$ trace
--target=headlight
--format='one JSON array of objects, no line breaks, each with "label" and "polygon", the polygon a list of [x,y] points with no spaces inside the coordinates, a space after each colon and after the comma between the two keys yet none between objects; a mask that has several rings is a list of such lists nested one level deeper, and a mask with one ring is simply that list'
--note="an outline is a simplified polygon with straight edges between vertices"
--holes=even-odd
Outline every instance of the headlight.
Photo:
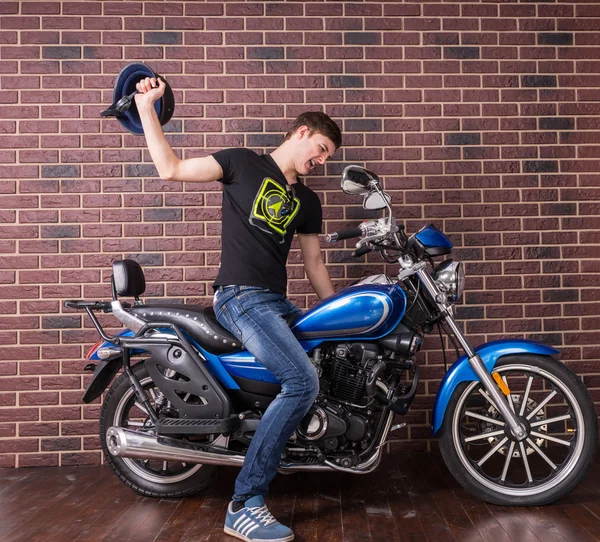
[{"label": "headlight", "polygon": [[437,266],[432,272],[432,277],[440,289],[445,292],[448,296],[449,301],[454,302],[460,301],[463,294],[465,281],[464,268],[461,262],[456,262],[452,260],[446,260]]}]

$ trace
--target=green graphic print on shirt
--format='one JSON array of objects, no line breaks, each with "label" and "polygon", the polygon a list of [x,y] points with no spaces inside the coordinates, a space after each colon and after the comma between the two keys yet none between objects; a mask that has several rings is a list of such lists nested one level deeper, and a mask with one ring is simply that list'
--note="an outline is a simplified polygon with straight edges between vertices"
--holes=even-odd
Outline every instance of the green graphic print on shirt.
[{"label": "green graphic print on shirt", "polygon": [[279,243],[283,243],[289,225],[297,214],[300,208],[300,200],[296,197],[291,197],[286,191],[284,187],[267,176],[263,181],[261,186],[255,198],[252,208],[252,212],[249,218],[249,223],[264,232],[275,236]]}]

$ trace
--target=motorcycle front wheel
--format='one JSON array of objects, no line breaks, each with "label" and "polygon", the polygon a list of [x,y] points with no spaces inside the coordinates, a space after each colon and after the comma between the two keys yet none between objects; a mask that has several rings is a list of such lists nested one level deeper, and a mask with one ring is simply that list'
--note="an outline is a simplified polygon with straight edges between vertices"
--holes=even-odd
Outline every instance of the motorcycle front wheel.
[{"label": "motorcycle front wheel", "polygon": [[573,490],[582,479],[594,459],[598,440],[598,420],[593,402],[581,379],[556,359],[547,356],[525,355],[514,355],[501,358],[494,368],[508,388],[509,405],[526,427],[527,438],[520,442],[513,437],[498,409],[479,381],[463,383],[456,388],[447,407],[439,438],[440,449],[447,467],[460,484],[477,497],[492,504],[517,506],[537,506],[551,503]]},{"label": "motorcycle front wheel", "polygon": [[[106,439],[106,432],[112,426],[154,435],[154,430],[144,406],[138,402],[128,377],[123,373],[114,382],[104,399],[100,416],[100,434],[101,446],[108,464],[113,471],[122,482],[135,491],[145,496],[161,498],[185,497],[196,494],[209,485],[216,475],[218,467],[211,465],[193,464],[174,461],[148,460],[112,456],[108,449]],[[145,367],[142,361],[131,368],[147,395],[151,405],[155,407],[156,398],[159,391]]]}]

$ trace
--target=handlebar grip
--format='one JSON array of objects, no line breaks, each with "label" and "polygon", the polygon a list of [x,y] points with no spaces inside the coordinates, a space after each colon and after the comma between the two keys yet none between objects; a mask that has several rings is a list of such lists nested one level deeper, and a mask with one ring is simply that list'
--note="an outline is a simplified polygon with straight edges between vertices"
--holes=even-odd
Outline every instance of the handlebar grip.
[{"label": "handlebar grip", "polygon": [[342,230],[338,232],[334,232],[326,236],[326,241],[331,242],[339,241],[352,238],[360,237],[363,233],[362,229],[359,227],[355,228],[351,228]]},{"label": "handlebar grip", "polygon": [[365,245],[359,248],[352,253],[353,258],[354,257],[359,257],[373,250],[371,248]]}]

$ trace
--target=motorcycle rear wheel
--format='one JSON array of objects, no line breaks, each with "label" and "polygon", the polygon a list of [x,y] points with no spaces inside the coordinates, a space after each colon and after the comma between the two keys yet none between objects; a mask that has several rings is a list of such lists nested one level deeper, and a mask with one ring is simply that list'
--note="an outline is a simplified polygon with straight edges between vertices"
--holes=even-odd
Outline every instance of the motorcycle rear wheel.
[{"label": "motorcycle rear wheel", "polygon": [[447,467],[460,484],[475,496],[492,504],[518,506],[537,506],[551,503],[573,490],[583,479],[595,456],[598,440],[598,420],[593,402],[581,379],[556,359],[547,356],[525,355],[514,355],[501,358],[494,368],[510,389],[509,404],[526,425],[528,435],[526,440],[519,443],[510,434],[502,416],[479,382],[465,382],[457,387],[447,407],[439,439],[440,449]]},{"label": "motorcycle rear wheel", "polygon": [[[218,466],[208,465],[179,463],[171,461],[152,461],[112,456],[107,447],[106,432],[112,426],[147,432],[147,415],[137,401],[127,376],[123,373],[115,380],[104,398],[100,416],[100,434],[101,446],[108,464],[112,470],[123,483],[138,493],[148,497],[165,498],[173,498],[191,496],[203,490],[213,481],[218,471]],[[153,407],[157,389],[142,361],[131,368],[146,392]]]}]

